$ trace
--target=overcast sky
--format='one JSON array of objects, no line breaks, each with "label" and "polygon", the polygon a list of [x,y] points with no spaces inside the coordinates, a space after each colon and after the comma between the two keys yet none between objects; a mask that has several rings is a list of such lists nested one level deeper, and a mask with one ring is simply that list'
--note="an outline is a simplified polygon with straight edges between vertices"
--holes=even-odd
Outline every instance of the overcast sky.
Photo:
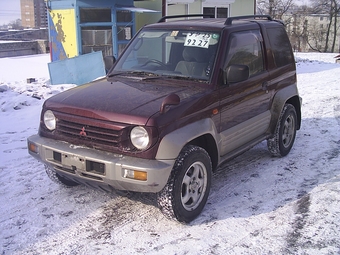
[{"label": "overcast sky", "polygon": [[19,18],[21,18],[20,4],[20,0],[0,0],[0,25],[6,24]]}]

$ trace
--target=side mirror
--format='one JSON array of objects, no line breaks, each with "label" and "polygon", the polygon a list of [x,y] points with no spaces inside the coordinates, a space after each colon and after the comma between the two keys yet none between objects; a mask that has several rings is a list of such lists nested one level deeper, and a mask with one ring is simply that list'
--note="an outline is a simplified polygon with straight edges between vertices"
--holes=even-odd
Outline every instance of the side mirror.
[{"label": "side mirror", "polygon": [[230,66],[223,72],[224,74],[223,76],[224,84],[228,84],[233,83],[244,81],[248,79],[250,74],[249,67],[246,65],[240,65],[236,64]]},{"label": "side mirror", "polygon": [[105,56],[104,58],[104,62],[106,73],[108,73],[108,72],[112,67],[116,61],[116,58],[113,56]]},{"label": "side mirror", "polygon": [[165,97],[161,105],[160,109],[160,113],[164,113],[166,109],[166,106],[173,105],[178,105],[180,102],[180,98],[177,94],[173,93]]}]

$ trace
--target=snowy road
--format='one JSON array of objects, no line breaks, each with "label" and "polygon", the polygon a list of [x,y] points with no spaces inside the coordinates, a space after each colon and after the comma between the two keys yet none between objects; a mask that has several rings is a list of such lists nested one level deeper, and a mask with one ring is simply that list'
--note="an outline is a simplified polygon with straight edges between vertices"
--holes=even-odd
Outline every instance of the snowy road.
[{"label": "snowy road", "polygon": [[[334,64],[334,54],[321,54],[301,53],[297,55],[298,83],[300,94],[303,98],[302,115],[302,129],[298,131],[295,144],[290,154],[283,158],[271,158],[264,142],[233,160],[224,164],[213,176],[212,189],[208,202],[201,216],[187,226],[164,218],[156,206],[155,195],[134,193],[106,193],[86,187],[64,188],[50,181],[44,171],[44,167],[27,153],[26,138],[37,131],[41,106],[43,102],[35,97],[46,98],[73,85],[48,86],[47,55],[23,58],[0,59],[0,65],[5,67],[6,73],[0,73],[0,248],[0,254],[207,254],[340,254],[340,64]],[[25,83],[28,77],[36,77],[38,81],[32,84]],[[319,61],[307,61],[306,59],[319,59]],[[15,74],[16,69],[23,71]]]}]

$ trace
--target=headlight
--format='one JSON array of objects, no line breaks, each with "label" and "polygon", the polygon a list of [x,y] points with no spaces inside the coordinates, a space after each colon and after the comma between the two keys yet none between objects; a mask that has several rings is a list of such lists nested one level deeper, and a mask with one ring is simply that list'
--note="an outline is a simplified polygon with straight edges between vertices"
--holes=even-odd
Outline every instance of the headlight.
[{"label": "headlight", "polygon": [[130,137],[132,143],[136,148],[141,150],[146,149],[149,143],[149,135],[146,129],[140,126],[136,126],[138,127],[135,127],[131,130]]},{"label": "headlight", "polygon": [[43,119],[45,126],[51,131],[53,131],[56,127],[56,119],[52,111],[48,110],[44,113]]}]

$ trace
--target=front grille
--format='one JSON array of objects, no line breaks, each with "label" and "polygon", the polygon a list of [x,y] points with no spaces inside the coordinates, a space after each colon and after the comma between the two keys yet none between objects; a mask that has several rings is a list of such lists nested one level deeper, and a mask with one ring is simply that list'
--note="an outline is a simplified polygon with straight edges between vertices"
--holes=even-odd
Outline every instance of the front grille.
[{"label": "front grille", "polygon": [[93,143],[117,147],[119,146],[120,136],[120,132],[115,130],[94,126],[81,124],[68,121],[64,120],[59,120],[58,122],[57,129],[58,133],[68,137],[76,138],[80,139],[84,141],[95,142]]},{"label": "front grille", "polygon": [[64,140],[76,145],[86,146],[91,148],[100,149],[113,152],[115,151],[118,152],[124,147],[123,143],[127,140],[126,136],[126,132],[128,125],[106,121],[71,115],[60,113],[56,113],[57,123],[56,130],[54,136],[57,139]]}]

